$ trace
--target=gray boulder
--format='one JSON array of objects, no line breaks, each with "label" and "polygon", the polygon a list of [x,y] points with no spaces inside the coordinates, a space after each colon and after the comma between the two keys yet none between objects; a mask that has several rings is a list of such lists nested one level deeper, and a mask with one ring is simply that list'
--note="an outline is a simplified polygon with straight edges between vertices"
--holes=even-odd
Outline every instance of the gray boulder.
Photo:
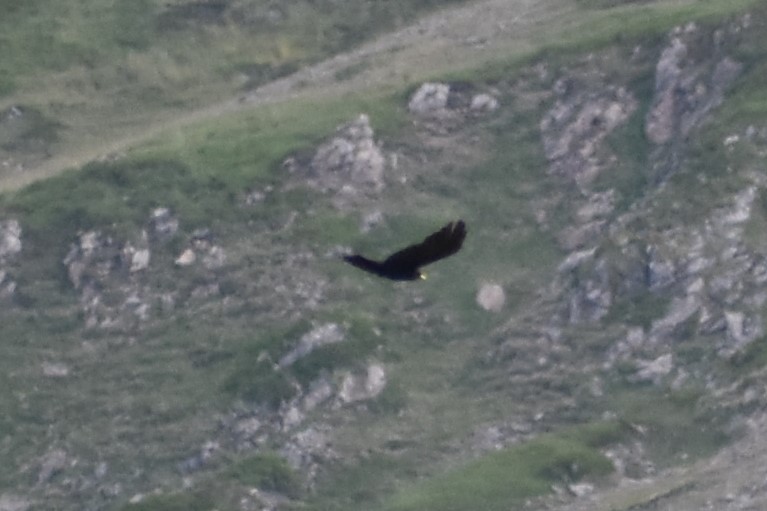
[{"label": "gray boulder", "polygon": [[408,110],[412,113],[419,115],[432,115],[446,109],[448,104],[448,100],[450,93],[450,85],[441,83],[428,82],[421,85],[412,96],[408,104]]}]

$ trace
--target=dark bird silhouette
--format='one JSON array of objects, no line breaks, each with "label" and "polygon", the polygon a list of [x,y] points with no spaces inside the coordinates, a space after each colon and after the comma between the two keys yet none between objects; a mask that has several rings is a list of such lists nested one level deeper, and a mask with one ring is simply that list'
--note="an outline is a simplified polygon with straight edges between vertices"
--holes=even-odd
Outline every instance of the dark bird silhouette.
[{"label": "dark bird silhouette", "polygon": [[343,256],[345,261],[356,267],[379,276],[393,280],[402,281],[423,279],[427,277],[419,271],[421,267],[455,254],[461,247],[466,235],[466,225],[461,219],[456,222],[451,222],[438,231],[425,238],[422,242],[407,247],[391,255],[382,262],[371,260],[358,254]]}]

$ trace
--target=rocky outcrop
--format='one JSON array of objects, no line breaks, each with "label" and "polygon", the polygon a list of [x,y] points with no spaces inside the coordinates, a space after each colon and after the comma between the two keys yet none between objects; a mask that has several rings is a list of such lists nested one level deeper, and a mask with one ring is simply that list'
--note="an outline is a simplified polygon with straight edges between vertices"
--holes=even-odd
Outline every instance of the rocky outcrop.
[{"label": "rocky outcrop", "polygon": [[421,85],[415,92],[410,99],[408,105],[408,110],[412,113],[420,115],[434,115],[443,111],[447,108],[450,91],[450,85],[442,83],[427,82]]},{"label": "rocky outcrop", "polygon": [[[118,240],[102,231],[92,230],[79,233],[62,261],[70,284],[78,293],[86,327],[115,330],[133,329],[150,319],[155,311],[170,311],[176,307],[181,289],[177,288],[163,291],[152,289],[147,275],[155,264],[153,252],[163,252],[168,241],[178,234],[179,221],[168,208],[156,208],[151,213],[145,228],[135,240]],[[198,229],[192,233],[188,246],[175,260],[176,267],[186,267],[196,263],[201,267],[197,272],[196,286],[183,294],[192,299],[208,300],[221,293],[216,275],[226,264],[227,259],[225,250],[215,243],[210,229]],[[165,259],[158,264],[169,264]]]},{"label": "rocky outcrop", "polygon": [[[124,328],[126,318],[123,314],[130,310],[136,319],[144,318],[149,308],[138,299],[137,288],[130,282],[129,275],[145,270],[148,265],[149,259],[148,248],[137,249],[130,243],[118,244],[113,238],[98,231],[88,231],[80,233],[63,260],[70,283],[80,296],[80,302],[84,315],[86,328]],[[116,301],[104,299],[104,289],[116,289],[121,298]]]},{"label": "rocky outcrop", "polygon": [[652,242],[644,240],[643,248],[636,248],[642,233],[625,231],[620,219],[612,227],[606,241],[611,257],[601,256],[592,250],[573,252],[560,266],[560,271],[568,275],[577,274],[577,284],[566,293],[569,313],[566,317],[571,322],[598,320],[608,312],[612,302],[645,293],[666,298],[667,306],[651,323],[645,335],[634,335],[632,341],[620,348],[627,357],[689,335],[712,335],[716,339],[713,344],[723,356],[731,356],[764,334],[760,311],[767,298],[767,265],[762,255],[748,247],[743,241],[743,231],[758,193],[758,185],[751,185],[730,197],[730,204],[716,209],[696,224],[652,233]]},{"label": "rocky outcrop", "polygon": [[311,160],[310,167],[314,182],[323,189],[339,191],[346,186],[368,190],[380,190],[384,185],[384,173],[386,165],[386,159],[380,146],[374,139],[374,134],[369,118],[366,114],[360,114],[357,119],[338,128],[335,135],[329,140],[318,147]]},{"label": "rocky outcrop", "polygon": [[653,175],[656,180],[662,180],[678,168],[682,160],[687,140],[693,129],[697,128],[711,111],[722,103],[726,92],[741,72],[743,65],[723,52],[723,40],[734,34],[719,30],[713,34],[702,32],[693,22],[683,27],[679,27],[670,34],[669,42],[660,54],[655,71],[655,86],[652,104],[645,118],[645,132],[647,139],[657,147],[652,155]]},{"label": "rocky outcrop", "polygon": [[188,267],[199,261],[205,269],[212,271],[221,269],[226,263],[227,257],[224,248],[214,243],[213,235],[209,229],[204,228],[195,230],[192,234],[188,247],[181,252],[174,262],[177,267]]},{"label": "rocky outcrop", "polygon": [[425,82],[411,95],[408,105],[408,109],[417,124],[425,128],[431,135],[444,136],[456,131],[469,120],[479,118],[494,112],[500,108],[500,102],[493,92],[478,92],[472,84],[460,82],[454,83]]},{"label": "rocky outcrop", "polygon": [[291,365],[297,360],[307,355],[320,346],[341,342],[345,339],[345,332],[337,323],[327,323],[314,328],[302,336],[296,347],[282,357],[279,361],[278,365],[283,368]]},{"label": "rocky outcrop", "polygon": [[0,264],[4,263],[17,256],[21,253],[22,247],[21,236],[22,230],[18,220],[10,219],[11,220],[0,221]]},{"label": "rocky outcrop", "polygon": [[573,91],[562,79],[555,85],[554,89],[558,96],[554,105],[540,122],[540,130],[545,155],[549,163],[549,172],[554,175],[562,176],[575,182],[584,189],[602,171],[607,168],[614,158],[603,144],[605,137],[627,120],[637,107],[637,102],[632,93],[623,87],[609,85],[598,91]]},{"label": "rocky outcrop", "polygon": [[165,241],[171,238],[177,233],[179,226],[179,221],[177,217],[175,217],[169,208],[162,207],[160,208],[155,208],[151,213],[149,223],[150,234],[154,240],[161,241]]},{"label": "rocky outcrop", "polygon": [[377,397],[384,389],[387,382],[386,377],[386,373],[382,364],[376,363],[370,363],[362,374],[358,374],[353,372],[347,372],[341,383],[338,397],[342,403],[349,403],[367,400]]},{"label": "rocky outcrop", "polygon": [[18,220],[10,219],[11,220],[0,221],[0,298],[7,298],[13,296],[17,286],[16,282],[12,276],[11,268],[18,259],[22,251],[22,239],[21,241],[22,230]]}]

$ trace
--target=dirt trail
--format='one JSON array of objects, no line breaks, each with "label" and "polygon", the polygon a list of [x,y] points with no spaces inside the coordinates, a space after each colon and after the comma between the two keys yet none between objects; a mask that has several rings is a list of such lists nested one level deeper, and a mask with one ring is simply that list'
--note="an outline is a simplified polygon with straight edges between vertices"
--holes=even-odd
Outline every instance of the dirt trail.
[{"label": "dirt trail", "polygon": [[[576,9],[574,0],[479,0],[460,7],[438,11],[401,30],[384,35],[356,49],[302,69],[291,75],[264,85],[244,95],[191,112],[168,121],[150,125],[95,148],[68,148],[37,166],[27,168],[22,173],[0,178],[0,191],[15,189],[113,153],[118,153],[169,130],[178,129],[202,120],[271,103],[300,98],[332,97],[376,87],[397,86],[453,69],[477,65],[505,55],[522,53],[532,48],[531,35],[540,33],[542,27],[552,25]],[[338,80],[338,72],[355,70],[348,79]]]}]

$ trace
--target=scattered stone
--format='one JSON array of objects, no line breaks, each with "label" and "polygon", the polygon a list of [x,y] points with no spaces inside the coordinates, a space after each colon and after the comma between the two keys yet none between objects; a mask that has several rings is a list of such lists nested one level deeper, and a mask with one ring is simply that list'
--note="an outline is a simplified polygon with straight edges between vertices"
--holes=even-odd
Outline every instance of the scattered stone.
[{"label": "scattered stone", "polygon": [[91,230],[79,234],[76,242],[72,244],[69,251],[62,262],[67,268],[69,279],[75,289],[79,290],[83,287],[86,270],[94,279],[107,274],[111,268],[112,260],[106,253],[112,241],[104,236],[98,231]]},{"label": "scattered stone", "polygon": [[503,289],[500,285],[492,283],[485,283],[480,288],[476,297],[476,301],[481,308],[487,311],[496,312],[500,312],[505,304],[505,293]]},{"label": "scattered stone", "polygon": [[586,92],[560,97],[552,108],[541,121],[539,126],[543,143],[544,153],[549,163],[549,172],[554,175],[562,176],[573,180],[582,186],[588,185],[610,162],[610,157],[602,142],[611,132],[624,123],[637,108],[638,102],[631,93],[622,87],[606,87],[598,92]]},{"label": "scattered stone", "polygon": [[179,463],[178,468],[181,473],[186,474],[198,471],[207,465],[211,459],[220,449],[219,443],[215,441],[207,441],[202,446],[197,454]]},{"label": "scattered stone", "polygon": [[360,114],[357,119],[338,128],[335,136],[329,141],[319,146],[315,153],[310,165],[314,175],[320,180],[320,187],[339,190],[345,185],[371,187],[376,190],[382,188],[384,184],[383,178],[386,160],[381,149],[374,139],[374,135],[368,116],[364,114]]},{"label": "scattered stone", "polygon": [[673,370],[673,355],[669,353],[661,356],[651,361],[639,360],[636,364],[640,367],[634,376],[634,381],[645,382],[651,382],[656,385],[660,384],[661,380]]},{"label": "scattered stone", "polygon": [[47,362],[43,362],[42,367],[43,375],[47,377],[54,378],[59,378],[69,376],[70,370],[68,366],[62,363]]},{"label": "scattered stone", "polygon": [[264,200],[266,196],[264,192],[257,190],[253,190],[246,194],[245,201],[246,206],[252,206],[259,203]]},{"label": "scattered stone", "polygon": [[94,477],[99,480],[103,479],[107,475],[108,471],[108,466],[107,462],[103,461],[97,464],[94,470]]},{"label": "scattered stone", "polygon": [[362,233],[366,233],[375,227],[383,223],[384,217],[383,213],[379,210],[375,210],[367,214],[363,217],[360,229]]},{"label": "scattered stone", "polygon": [[376,363],[371,363],[367,368],[364,375],[358,375],[351,373],[347,373],[342,382],[338,397],[344,403],[349,403],[371,399],[379,395],[385,387],[387,382],[385,370],[382,364]]},{"label": "scattered stone", "polygon": [[421,85],[412,96],[408,104],[408,110],[412,113],[420,115],[434,114],[436,112],[446,109],[450,92],[450,87],[448,84],[428,82]]},{"label": "scattered stone", "polygon": [[573,484],[569,484],[567,487],[570,492],[573,495],[577,497],[583,497],[590,494],[594,492],[594,485],[587,483],[575,483]]},{"label": "scattered stone", "polygon": [[209,270],[216,270],[222,268],[226,262],[226,254],[223,248],[214,245],[210,247],[209,251],[203,255],[201,260],[204,267]]},{"label": "scattered stone", "polygon": [[279,367],[284,368],[290,366],[297,360],[309,354],[316,348],[328,344],[337,343],[345,340],[345,332],[337,323],[326,323],[313,329],[302,336],[295,348],[281,358],[278,363]]},{"label": "scattered stone", "polygon": [[135,273],[147,269],[149,265],[150,259],[150,252],[148,248],[134,250],[131,257],[130,266],[130,272]]},{"label": "scattered stone", "polygon": [[730,148],[740,141],[740,137],[738,134],[734,134],[728,136],[724,139],[723,144],[725,147]]},{"label": "scattered stone", "polygon": [[49,482],[54,475],[65,468],[67,460],[67,455],[65,451],[61,449],[56,449],[43,456],[40,469],[38,473],[37,484],[41,485]]},{"label": "scattered stone", "polygon": [[490,94],[482,93],[483,94],[478,94],[472,97],[470,105],[470,111],[477,113],[487,113],[496,111],[500,105],[497,99]]},{"label": "scattered stone", "polygon": [[22,231],[21,227],[18,221],[14,219],[3,221],[0,222],[0,264],[2,264],[20,253],[22,249],[22,243],[21,239]]},{"label": "scattered stone", "polygon": [[338,456],[332,448],[328,433],[322,428],[318,426],[314,426],[294,434],[286,444],[280,449],[280,453],[294,470],[300,470],[304,472],[309,481],[313,480],[316,475],[318,465],[321,461],[336,459]]},{"label": "scattered stone", "polygon": [[659,319],[652,322],[651,335],[654,339],[659,339],[669,335],[680,325],[692,317],[700,308],[700,300],[698,296],[690,295],[683,298],[677,297],[673,299],[666,315]]},{"label": "scattered stone", "polygon": [[0,511],[28,511],[31,507],[32,503],[28,500],[20,496],[7,493],[0,495]]},{"label": "scattered stone", "polygon": [[593,259],[596,252],[596,248],[592,248],[590,249],[582,250],[570,253],[558,267],[558,272],[563,273],[568,272],[580,266],[584,263]]},{"label": "scattered stone", "polygon": [[681,68],[683,60],[687,54],[687,47],[679,37],[673,37],[668,47],[664,49],[656,66],[655,87],[655,97],[653,105],[647,115],[645,123],[645,131],[647,138],[656,144],[663,144],[671,140],[674,132],[675,118],[675,102],[676,86],[682,71]]},{"label": "scattered stone", "polygon": [[330,399],[333,395],[334,391],[334,387],[328,379],[324,378],[321,378],[313,383],[301,400],[301,404],[304,411],[308,412],[314,410],[316,407]]},{"label": "scattered stone", "polygon": [[649,246],[647,249],[647,255],[648,261],[646,270],[648,287],[653,291],[662,289],[667,287],[674,283],[677,279],[676,274],[677,269],[673,260],[664,256],[657,246]]},{"label": "scattered stone", "polygon": [[179,227],[179,220],[173,216],[169,208],[163,207],[154,209],[152,212],[149,223],[151,228],[151,233],[156,240],[163,241],[167,240],[174,236],[177,232]]},{"label": "scattered stone", "polygon": [[238,420],[234,425],[233,430],[239,435],[247,438],[255,436],[260,430],[262,426],[262,421],[255,417],[249,417]]},{"label": "scattered stone", "polygon": [[196,261],[196,256],[195,252],[190,248],[186,248],[181,254],[174,262],[175,266],[184,267],[188,266],[192,264]]}]

